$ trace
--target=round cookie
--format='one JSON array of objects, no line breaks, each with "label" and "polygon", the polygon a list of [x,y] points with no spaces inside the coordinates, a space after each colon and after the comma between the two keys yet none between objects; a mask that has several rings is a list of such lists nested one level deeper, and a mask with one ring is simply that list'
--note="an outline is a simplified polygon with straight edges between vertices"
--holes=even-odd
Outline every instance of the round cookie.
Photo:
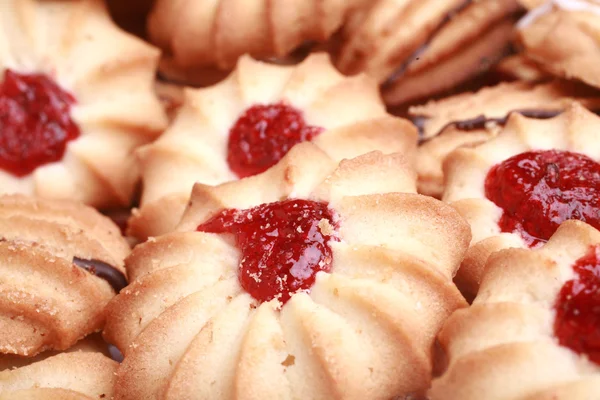
[{"label": "round cookie", "polygon": [[135,148],[156,138],[166,126],[166,118],[152,87],[159,54],[158,50],[119,29],[111,20],[102,0],[65,1],[7,0],[0,12],[3,27],[0,33],[0,112],[0,193],[19,193],[50,198],[78,200],[96,207],[129,206],[139,176],[132,153]]},{"label": "round cookie", "polygon": [[493,254],[489,259],[479,292],[471,307],[454,313],[446,322],[438,338],[449,355],[449,367],[441,377],[434,380],[429,396],[433,400],[479,400],[484,392],[486,400],[588,400],[596,398],[600,390],[600,353],[597,338],[599,333],[598,294],[600,279],[600,232],[581,221],[565,221],[543,247],[536,249],[506,249]]},{"label": "round cookie", "polygon": [[423,393],[430,383],[434,337],[442,322],[455,309],[466,305],[451,280],[471,237],[467,225],[452,208],[432,198],[406,192],[414,192],[415,176],[399,155],[384,155],[376,151],[338,164],[310,142],[295,146],[278,164],[260,175],[214,187],[196,184],[189,204],[177,232],[164,235],[137,246],[127,262],[132,284],[111,302],[105,337],[125,354],[116,385],[115,399],[201,397],[214,399],[247,398],[335,398],[386,399]]},{"label": "round cookie", "polygon": [[0,316],[0,353],[33,356],[45,350],[65,350],[87,335],[102,329],[105,319],[104,306],[127,284],[123,260],[131,250],[116,225],[93,209],[74,202],[38,199],[15,195],[0,197]]},{"label": "round cookie", "polygon": [[411,157],[416,149],[417,131],[409,121],[389,115],[381,99],[376,83],[364,75],[345,77],[335,70],[326,54],[313,54],[298,66],[275,66],[256,61],[248,57],[241,58],[236,69],[227,80],[211,88],[185,90],[183,103],[173,124],[156,142],[137,150],[143,181],[143,188],[140,210],[135,210],[129,225],[129,233],[141,240],[172,231],[180,219],[194,183],[217,184],[253,175],[273,165],[295,145],[303,141],[311,141],[337,161],[378,149],[387,153],[400,152]]},{"label": "round cookie", "polygon": [[600,225],[596,218],[599,205],[595,203],[600,184],[597,172],[600,172],[600,144],[596,139],[600,123],[600,118],[575,102],[561,115],[546,120],[532,119],[513,112],[502,132],[494,138],[474,148],[460,148],[449,155],[444,164],[446,184],[443,200],[451,203],[470,223],[473,236],[471,246],[456,276],[456,281],[463,293],[476,295],[487,259],[492,252],[509,247],[539,246],[549,238],[560,222],[569,219],[581,219],[593,225]]}]

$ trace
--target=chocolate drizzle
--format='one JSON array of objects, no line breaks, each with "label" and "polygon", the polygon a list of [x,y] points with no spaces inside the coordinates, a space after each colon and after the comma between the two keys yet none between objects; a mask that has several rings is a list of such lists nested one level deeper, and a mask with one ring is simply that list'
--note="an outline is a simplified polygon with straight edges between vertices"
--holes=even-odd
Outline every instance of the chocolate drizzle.
[{"label": "chocolate drizzle", "polygon": [[112,266],[104,262],[97,260],[88,260],[75,257],[73,259],[73,263],[77,266],[84,269],[109,283],[116,293],[119,293],[123,288],[127,286],[127,280],[124,274]]},{"label": "chocolate drizzle", "polygon": [[470,119],[460,121],[452,122],[441,129],[443,130],[450,125],[454,125],[458,129],[468,131],[481,129],[485,129],[487,124],[492,123],[503,126],[507,123],[508,119],[512,113],[518,113],[528,118],[539,119],[548,119],[556,116],[563,112],[563,110],[541,110],[524,109],[520,110],[514,110],[508,113],[506,116],[498,118],[487,118],[483,115]]},{"label": "chocolate drizzle", "polygon": [[110,358],[117,362],[121,363],[123,361],[124,357],[123,355],[117,347],[111,344],[107,344],[108,352],[110,356]]},{"label": "chocolate drizzle", "polygon": [[[457,129],[465,132],[484,129],[491,123],[496,125],[505,126],[512,113],[517,113],[522,115],[525,117],[535,119],[549,119],[555,117],[565,111],[563,110],[551,110],[529,109],[519,109],[508,112],[505,117],[489,118],[481,115],[474,118],[450,122],[441,128],[439,132],[438,132],[430,138],[421,140],[421,143],[425,142],[437,136],[446,129],[452,125]],[[420,137],[422,138],[424,133],[424,124],[427,119],[427,117],[417,115],[412,117],[411,120],[418,129]],[[600,116],[600,110],[590,110],[596,114]]]}]

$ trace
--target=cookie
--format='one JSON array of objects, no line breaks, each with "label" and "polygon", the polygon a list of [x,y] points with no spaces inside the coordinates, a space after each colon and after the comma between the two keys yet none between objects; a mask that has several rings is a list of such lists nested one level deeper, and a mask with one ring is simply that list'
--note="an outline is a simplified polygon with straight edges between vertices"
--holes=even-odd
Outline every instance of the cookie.
[{"label": "cookie", "polygon": [[387,104],[396,105],[417,100],[449,89],[485,71],[496,61],[507,53],[513,33],[513,25],[522,8],[513,0],[502,1],[488,0],[479,1],[449,0],[416,0],[400,2],[389,0],[379,0],[372,3],[369,9],[360,9],[354,13],[344,31],[345,41],[340,50],[336,65],[346,74],[366,72],[383,84],[383,95]]},{"label": "cookie", "polygon": [[93,209],[73,202],[45,200],[15,195],[0,197],[0,251],[1,255],[0,304],[0,353],[33,356],[45,350],[65,350],[83,337],[102,328],[105,320],[104,307],[127,283],[125,275],[124,258],[129,254],[129,247],[116,225]]},{"label": "cookie", "polygon": [[592,0],[562,0],[546,3],[532,10],[520,23],[519,36],[520,42],[524,48],[524,54],[539,64],[548,71],[560,77],[579,80],[595,88],[600,88],[600,78],[596,72],[596,67],[600,61],[600,3]]},{"label": "cookie", "polygon": [[7,400],[78,400],[111,399],[118,364],[114,361],[99,353],[89,352],[73,352],[60,354],[26,366],[0,372],[0,400]]},{"label": "cookie", "polygon": [[536,247],[548,240],[561,222],[570,219],[578,219],[600,228],[598,196],[597,192],[600,188],[600,144],[596,139],[600,123],[600,118],[575,102],[564,112],[556,117],[544,120],[528,118],[516,113],[511,114],[505,127],[499,135],[483,144],[472,148],[460,148],[449,155],[444,164],[446,184],[443,200],[451,203],[470,223],[473,236],[471,246],[456,276],[456,281],[463,292],[473,295],[477,292],[487,259],[492,252],[509,247]]},{"label": "cookie", "polygon": [[248,57],[240,59],[236,71],[225,81],[213,87],[202,89],[186,89],[182,106],[173,124],[158,141],[137,150],[143,181],[143,189],[140,209],[135,211],[129,225],[129,233],[141,240],[172,231],[181,217],[194,183],[217,184],[250,176],[263,171],[277,162],[296,144],[307,140],[313,142],[334,159],[352,158],[370,151],[399,152],[412,156],[416,147],[417,131],[409,121],[389,115],[380,97],[376,83],[366,76],[345,77],[336,71],[325,54],[314,54],[297,66],[277,66],[255,61]]},{"label": "cookie", "polygon": [[166,126],[166,118],[153,90],[153,81],[159,54],[157,49],[118,29],[111,20],[102,0],[67,1],[7,0],[0,11],[4,28],[0,37],[0,51],[3,80],[0,84],[0,123],[3,128],[0,132],[0,194],[19,193],[49,198],[78,200],[96,207],[129,206],[139,176],[132,153],[135,148],[156,138]]},{"label": "cookie", "polygon": [[600,350],[597,339],[599,332],[598,298],[600,255],[600,232],[588,225],[578,221],[565,221],[545,245],[538,249],[509,249],[495,253],[489,258],[479,293],[470,308],[456,311],[445,324],[438,339],[449,354],[449,369],[439,378],[434,380],[430,395],[431,400],[476,400],[484,393],[486,400],[583,400],[596,398],[600,392]]},{"label": "cookie", "polygon": [[338,398],[383,399],[423,392],[431,379],[433,339],[443,320],[455,309],[466,304],[451,281],[470,239],[468,226],[452,208],[432,198],[414,194],[414,176],[400,156],[374,152],[337,163],[310,142],[295,146],[277,165],[259,175],[213,187],[196,183],[190,203],[177,230],[137,246],[127,261],[132,283],[110,303],[105,337],[126,355],[117,377],[115,399],[164,398]]},{"label": "cookie", "polygon": [[542,119],[555,117],[576,100],[592,110],[600,111],[600,101],[596,93],[580,85],[559,81],[547,83],[533,84],[524,82],[502,83],[496,86],[482,89],[475,93],[465,93],[435,101],[431,101],[424,105],[410,107],[409,113],[420,129],[421,137],[425,139],[418,148],[416,167],[419,178],[418,185],[418,192],[440,198],[444,189],[444,177],[442,165],[447,155],[457,148],[464,146],[473,146],[484,142],[495,136],[505,124],[510,113],[519,113],[528,117]]},{"label": "cookie", "polygon": [[213,67],[223,70],[232,70],[242,55],[249,54],[256,58],[285,57],[307,42],[324,42],[341,27],[351,9],[368,2],[364,0],[332,1],[327,2],[310,0],[290,1],[285,2],[260,0],[246,1],[216,0],[209,1],[195,0],[157,0],[148,20],[148,29],[151,41],[164,50],[171,65],[183,71],[200,67]]}]

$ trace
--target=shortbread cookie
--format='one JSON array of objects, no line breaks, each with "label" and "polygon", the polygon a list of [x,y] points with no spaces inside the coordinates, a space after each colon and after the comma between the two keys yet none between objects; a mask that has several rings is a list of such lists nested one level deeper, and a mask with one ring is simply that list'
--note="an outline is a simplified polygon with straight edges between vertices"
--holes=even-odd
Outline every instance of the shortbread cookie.
[{"label": "shortbread cookie", "polygon": [[367,76],[345,77],[336,71],[325,54],[314,54],[297,66],[275,66],[256,61],[248,57],[240,59],[237,69],[227,80],[211,88],[185,90],[183,104],[175,121],[160,139],[138,151],[143,179],[141,206],[130,221],[130,234],[141,239],[170,232],[179,221],[194,183],[217,184],[260,173],[276,163],[293,146],[303,141],[311,141],[336,160],[353,157],[375,150],[413,155],[417,140],[417,131],[409,121],[387,114],[376,84]]},{"label": "shortbread cookie", "polygon": [[596,400],[600,392],[600,278],[600,232],[588,225],[578,221],[567,221],[562,224],[548,242],[540,249],[507,249],[494,254],[489,258],[479,294],[470,308],[456,311],[446,323],[438,338],[449,355],[449,367],[442,377],[434,381],[430,396],[431,400],[566,400]]},{"label": "shortbread cookie", "polygon": [[575,84],[557,81],[543,84],[530,84],[525,82],[503,83],[496,86],[482,89],[476,93],[466,93],[431,102],[424,105],[411,107],[408,111],[420,129],[422,137],[426,139],[418,148],[416,167],[419,178],[418,187],[420,193],[438,197],[443,193],[444,179],[442,164],[447,155],[457,148],[463,146],[473,146],[484,142],[495,136],[506,121],[510,112],[516,112],[531,118],[545,119],[556,116],[576,100],[592,110],[600,110],[600,98],[597,93]]},{"label": "shortbread cookie", "polygon": [[350,74],[365,71],[384,84],[384,98],[388,104],[395,105],[423,98],[451,88],[487,70],[490,65],[505,55],[512,39],[513,25],[521,9],[515,0],[485,0],[479,1],[451,0],[412,0],[406,1],[378,0],[373,2],[369,9],[361,9],[354,13],[344,31],[345,41],[341,48],[337,64],[342,71]]},{"label": "shortbread cookie", "polygon": [[112,399],[113,389],[118,363],[99,353],[89,352],[74,352],[57,355],[24,367],[0,372],[0,400],[85,400]]},{"label": "shortbread cookie", "polygon": [[105,321],[104,307],[113,296],[126,285],[124,259],[129,253],[128,245],[121,235],[117,226],[93,209],[76,203],[36,199],[16,195],[0,197],[0,353],[32,356],[44,350],[65,350],[87,334],[101,329]]},{"label": "shortbread cookie", "polygon": [[600,88],[600,77],[597,71],[597,67],[600,63],[600,3],[596,0],[560,0],[546,3],[538,8],[533,9],[528,17],[521,21],[519,32],[519,39],[524,48],[526,56],[537,62],[550,72],[561,77],[578,79],[596,88]]},{"label": "shortbread cookie", "polygon": [[517,113],[512,113],[506,126],[498,136],[474,148],[460,148],[449,155],[445,162],[446,187],[443,199],[451,203],[471,224],[473,239],[468,253],[456,277],[456,281],[464,293],[476,294],[487,258],[494,251],[510,247],[536,247],[548,240],[562,221],[569,219],[580,219],[600,229],[600,143],[597,139],[600,128],[600,118],[575,102],[563,113],[556,117],[544,120],[527,118]]},{"label": "shortbread cookie", "polygon": [[115,399],[209,398],[214,399],[333,399],[387,399],[421,393],[429,386],[434,336],[448,314],[466,304],[451,280],[471,238],[467,223],[450,207],[437,200],[405,191],[414,191],[414,175],[401,156],[373,152],[337,164],[311,142],[295,146],[277,165],[257,176],[213,187],[197,184],[179,230],[138,245],[127,261],[132,283],[111,302],[105,337],[126,355],[117,378]]},{"label": "shortbread cookie", "polygon": [[0,36],[0,63],[2,76],[0,88],[0,193],[20,193],[50,198],[78,200],[97,207],[104,207],[129,205],[139,175],[132,154],[135,148],[154,139],[166,125],[166,118],[153,91],[153,81],[159,54],[156,49],[118,29],[111,20],[101,0],[63,1],[21,0],[6,0],[0,10],[3,30]]},{"label": "shortbread cookie", "polygon": [[232,69],[241,55],[250,54],[257,58],[284,57],[306,42],[312,41],[321,42],[327,40],[342,24],[350,11],[360,5],[368,2],[364,0],[331,1],[327,2],[312,0],[280,1],[255,0],[245,1],[217,0],[206,1],[199,0],[157,0],[148,21],[148,29],[151,40],[165,51],[174,64],[183,69],[195,67],[215,67],[226,70]]}]

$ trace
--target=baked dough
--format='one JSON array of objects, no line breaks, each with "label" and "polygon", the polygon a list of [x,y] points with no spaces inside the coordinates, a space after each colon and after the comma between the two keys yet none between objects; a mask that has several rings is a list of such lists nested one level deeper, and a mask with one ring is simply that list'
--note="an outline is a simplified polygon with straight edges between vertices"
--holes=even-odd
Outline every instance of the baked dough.
[{"label": "baked dough", "polygon": [[484,142],[497,135],[511,112],[518,112],[529,117],[543,119],[558,115],[576,100],[591,110],[600,111],[600,100],[596,92],[580,85],[561,81],[537,84],[524,82],[502,83],[496,86],[484,88],[475,93],[465,93],[430,102],[424,105],[410,107],[409,114],[420,125],[421,137],[425,139],[417,150],[416,170],[419,177],[418,184],[419,193],[440,197],[444,190],[444,177],[442,165],[447,155],[457,148],[465,146],[474,146]]},{"label": "baked dough", "polygon": [[597,133],[600,129],[600,118],[577,103],[573,103],[565,112],[554,118],[543,120],[527,118],[514,112],[509,118],[506,126],[498,136],[474,148],[459,148],[447,157],[444,166],[446,185],[443,200],[452,204],[470,223],[473,237],[470,248],[455,279],[462,292],[471,295],[476,294],[480,283],[486,262],[490,254],[498,250],[511,247],[524,247],[525,243],[518,233],[502,233],[497,223],[504,211],[485,196],[484,185],[488,173],[493,166],[511,157],[527,151],[550,149],[566,150],[586,155],[596,162],[600,161],[600,143],[597,139]]},{"label": "baked dough", "polygon": [[45,350],[65,350],[83,337],[102,328],[105,319],[104,306],[126,284],[124,264],[124,258],[129,254],[129,247],[116,225],[93,209],[79,204],[66,201],[43,200],[14,195],[0,197],[0,353],[33,356]]},{"label": "baked dough", "polygon": [[285,57],[300,46],[307,42],[324,42],[344,24],[350,10],[369,2],[365,0],[325,1],[309,0],[278,1],[258,0],[157,0],[148,20],[148,29],[151,41],[164,50],[171,66],[176,66],[180,69],[191,69],[199,67],[215,67],[225,70],[232,69],[241,55],[250,54],[256,58]]},{"label": "baked dough", "polygon": [[156,138],[166,126],[166,117],[153,90],[153,82],[159,54],[157,49],[118,29],[111,20],[102,0],[62,1],[20,0],[6,0],[0,11],[2,29],[0,33],[0,72],[10,70],[22,74],[43,73],[76,99],[69,114],[80,130],[80,136],[69,142],[61,160],[40,166],[27,176],[19,177],[0,169],[0,193],[19,193],[50,198],[78,200],[97,207],[129,206],[139,176],[132,153],[135,148]]},{"label": "baked dough", "polygon": [[335,160],[354,157],[375,150],[404,153],[410,158],[415,152],[418,132],[409,121],[388,115],[380,97],[376,83],[364,75],[345,77],[335,70],[326,54],[317,53],[311,56],[297,66],[278,66],[266,64],[247,57],[240,58],[236,71],[224,82],[206,89],[185,89],[182,107],[172,125],[159,140],[137,151],[143,178],[143,188],[140,210],[135,210],[129,224],[129,233],[141,240],[172,231],[180,219],[194,183],[217,184],[237,179],[227,162],[229,133],[244,112],[254,106],[284,103],[296,108],[303,116],[308,125],[324,128],[312,141]]},{"label": "baked dough", "polygon": [[597,72],[597,67],[600,62],[600,2],[593,0],[560,0],[546,3],[532,10],[529,17],[522,21],[519,31],[519,38],[527,57],[539,63],[543,68],[560,77],[579,80],[596,88],[600,88],[600,78]]},{"label": "baked dough", "polygon": [[439,379],[434,380],[430,394],[431,400],[480,400],[483,393],[486,400],[589,400],[597,398],[600,388],[600,367],[567,347],[560,345],[554,334],[555,304],[563,284],[574,277],[573,264],[590,251],[590,246],[600,245],[600,232],[580,221],[565,221],[543,247],[535,250],[523,249],[510,249],[497,252],[489,258],[479,293],[470,308],[456,311],[444,325],[438,339],[449,355],[449,368]]},{"label": "baked dough", "polygon": [[[196,183],[189,206],[177,231],[137,245],[127,263],[132,283],[109,304],[105,337],[126,355],[117,377],[115,399],[158,399],[173,398],[248,399],[252,398],[279,399],[383,399],[423,392],[430,383],[433,342],[438,328],[451,311],[466,304],[451,280],[469,242],[469,228],[452,208],[437,200],[413,193],[415,176],[400,155],[384,155],[376,151],[337,164],[309,141],[295,146],[280,163],[260,175],[214,187]],[[327,202],[339,218],[339,241],[329,241],[333,263],[330,273],[318,272],[315,285],[307,291],[293,292],[289,301],[282,306],[278,299],[260,303],[243,290],[238,278],[240,251],[226,236],[195,231],[198,226],[224,208],[245,209],[290,198]],[[319,223],[321,233],[333,226]]]},{"label": "baked dough", "polygon": [[0,372],[0,400],[80,400],[111,399],[118,363],[99,353],[89,352],[73,352],[56,355],[35,363],[15,369],[7,370]]},{"label": "baked dough", "polygon": [[336,64],[346,74],[366,72],[383,84],[383,95],[387,104],[394,105],[415,101],[447,90],[485,71],[506,53],[513,35],[513,25],[521,9],[516,0],[483,0],[479,1],[451,0],[412,0],[408,1],[379,0],[371,2],[371,7],[360,9],[353,13],[343,32],[344,38]]}]

